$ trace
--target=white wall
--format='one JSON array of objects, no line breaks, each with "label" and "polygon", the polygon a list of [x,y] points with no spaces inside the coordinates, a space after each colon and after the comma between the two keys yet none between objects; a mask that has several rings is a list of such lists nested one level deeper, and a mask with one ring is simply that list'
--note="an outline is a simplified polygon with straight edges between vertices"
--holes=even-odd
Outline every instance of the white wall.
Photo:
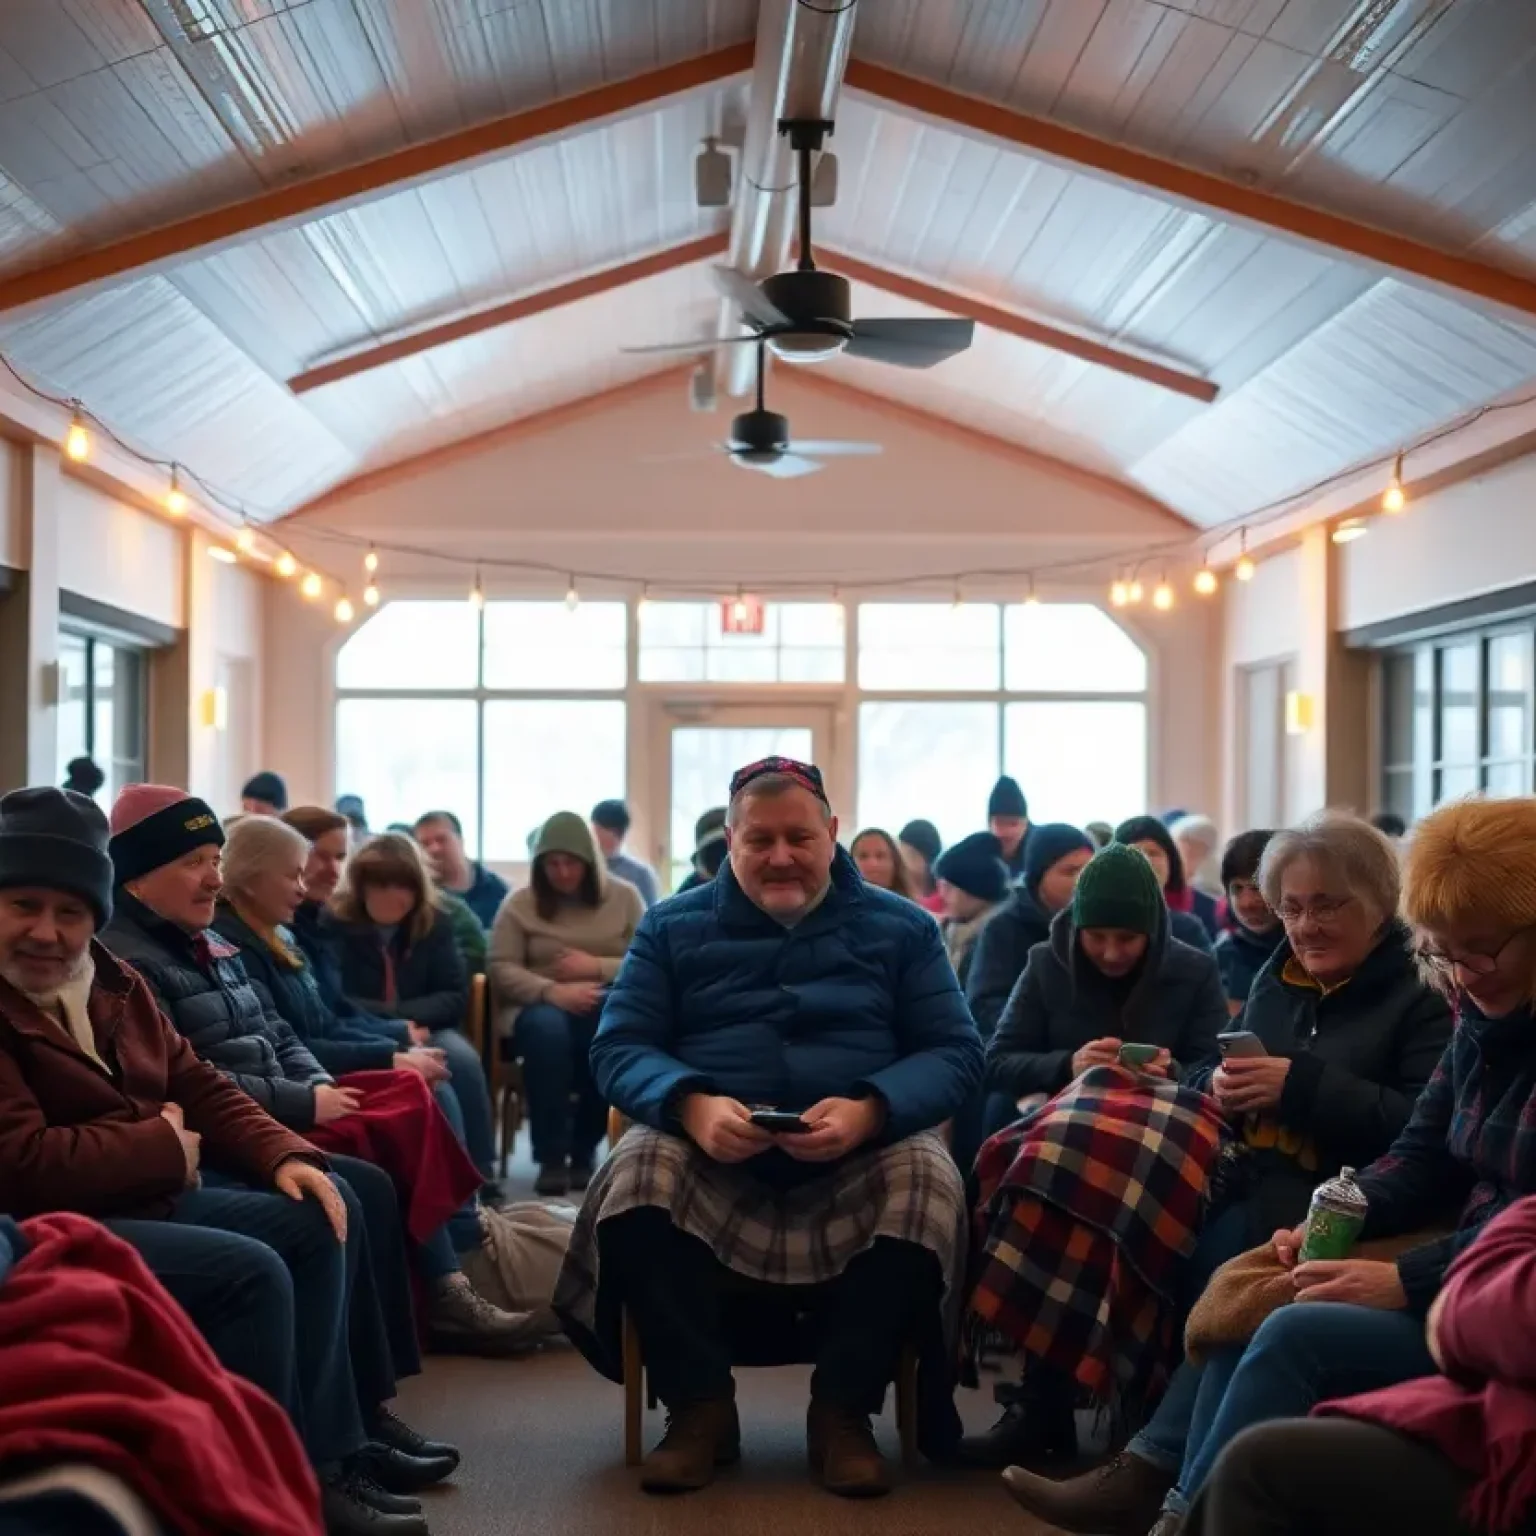
[{"label": "white wall", "polygon": [[1341,550],[1338,618],[1341,629],[1353,629],[1536,579],[1536,455],[1529,455],[1457,485],[1413,500],[1403,515],[1374,519],[1369,535]]},{"label": "white wall", "polygon": [[59,512],[60,586],[66,591],[175,628],[185,626],[185,531],[128,503],[117,500],[92,485],[66,474],[60,480]]}]

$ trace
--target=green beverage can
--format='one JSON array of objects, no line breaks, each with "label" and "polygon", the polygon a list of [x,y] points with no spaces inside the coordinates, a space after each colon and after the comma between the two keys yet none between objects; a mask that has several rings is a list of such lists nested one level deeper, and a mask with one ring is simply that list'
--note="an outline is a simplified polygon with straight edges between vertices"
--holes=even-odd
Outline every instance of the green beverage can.
[{"label": "green beverage can", "polygon": [[1318,1186],[1312,1196],[1298,1262],[1317,1260],[1342,1260],[1349,1256],[1365,1222],[1368,1203],[1355,1178],[1355,1169],[1345,1166],[1338,1176]]}]

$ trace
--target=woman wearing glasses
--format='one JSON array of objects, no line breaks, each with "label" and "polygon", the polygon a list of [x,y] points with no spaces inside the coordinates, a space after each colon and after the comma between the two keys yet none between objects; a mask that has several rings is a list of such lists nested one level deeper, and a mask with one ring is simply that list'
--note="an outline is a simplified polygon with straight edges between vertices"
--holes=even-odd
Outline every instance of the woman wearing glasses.
[{"label": "woman wearing glasses", "polygon": [[[1221,1066],[1194,1080],[1217,1097],[1237,1130],[1241,1151],[1230,1178],[1224,1178],[1187,1274],[1186,1305],[1192,1304],[1219,1264],[1303,1220],[1313,1188],[1345,1165],[1363,1167],[1388,1150],[1405,1126],[1451,1035],[1451,1014],[1444,997],[1420,976],[1406,926],[1397,919],[1400,874],[1397,854],[1381,833],[1354,817],[1327,813],[1269,839],[1259,865],[1256,882],[1283,925],[1284,937],[1255,980],[1246,1006],[1229,1028],[1254,1035],[1260,1054],[1228,1055]],[[1031,1512],[1066,1529],[1144,1531],[1157,1519],[1156,1536],[1172,1536],[1183,1516],[1191,1462],[1203,1444],[1240,1350],[1228,1361],[1215,1356],[1203,1372],[1186,1362],[1178,1368],[1158,1409],[1120,1458],[1084,1477],[1057,1483],[1022,1472],[1007,1474],[1010,1490]],[[1376,1275],[1375,1306],[1392,1299],[1387,1275]],[[1367,1299],[1323,1286],[1318,1299]]]}]

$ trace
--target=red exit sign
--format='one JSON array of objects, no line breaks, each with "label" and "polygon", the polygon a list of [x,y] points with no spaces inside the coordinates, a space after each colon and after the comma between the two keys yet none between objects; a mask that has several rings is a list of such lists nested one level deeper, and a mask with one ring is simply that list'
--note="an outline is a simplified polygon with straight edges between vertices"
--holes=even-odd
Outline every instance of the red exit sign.
[{"label": "red exit sign", "polygon": [[762,635],[765,628],[765,604],[761,598],[752,595],[742,594],[719,603],[722,634]]}]

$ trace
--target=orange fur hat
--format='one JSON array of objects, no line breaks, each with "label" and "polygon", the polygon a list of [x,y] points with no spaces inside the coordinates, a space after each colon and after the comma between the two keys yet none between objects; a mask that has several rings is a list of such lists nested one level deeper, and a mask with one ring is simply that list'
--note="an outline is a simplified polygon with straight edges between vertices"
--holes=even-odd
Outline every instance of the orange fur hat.
[{"label": "orange fur hat", "polygon": [[1536,798],[1460,800],[1440,807],[1414,826],[1404,856],[1404,914],[1412,924],[1430,927],[1484,923],[1491,927],[1516,929],[1536,925]]}]

